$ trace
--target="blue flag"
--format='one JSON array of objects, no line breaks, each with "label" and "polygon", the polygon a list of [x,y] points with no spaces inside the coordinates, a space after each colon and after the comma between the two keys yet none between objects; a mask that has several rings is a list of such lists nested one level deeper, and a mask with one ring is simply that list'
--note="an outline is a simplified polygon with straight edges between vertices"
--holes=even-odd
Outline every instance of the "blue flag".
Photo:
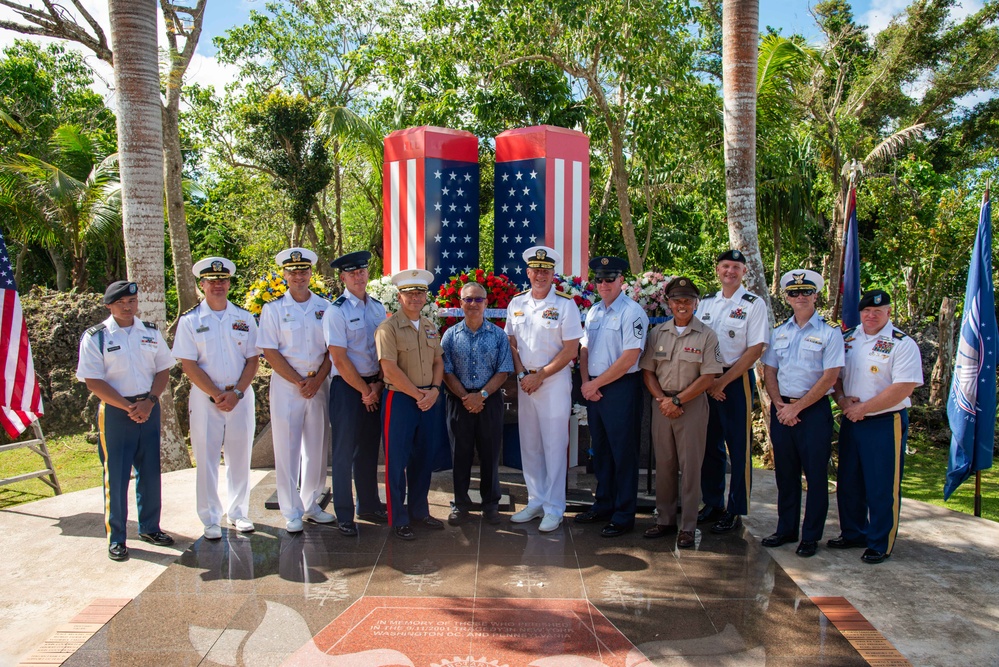
[{"label": "blue flag", "polygon": [[847,225],[844,244],[844,266],[842,282],[842,293],[841,316],[842,326],[844,330],[860,326],[859,302],[861,294],[860,283],[860,264],[858,240],[858,226],[856,210],[856,194],[855,187],[851,186],[848,197]]},{"label": "blue flag", "polygon": [[947,412],[952,434],[949,461],[944,490],[945,501],[972,473],[992,467],[996,411],[996,385],[997,327],[992,279],[992,245],[991,212],[988,190],[981,205],[980,218],[968,275],[963,314],[951,390],[948,398]]}]

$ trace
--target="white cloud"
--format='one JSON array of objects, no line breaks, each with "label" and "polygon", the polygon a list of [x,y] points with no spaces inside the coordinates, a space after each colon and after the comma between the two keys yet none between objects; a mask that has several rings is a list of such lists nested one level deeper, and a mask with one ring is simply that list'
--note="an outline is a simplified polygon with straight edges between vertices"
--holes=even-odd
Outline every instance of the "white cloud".
[{"label": "white cloud", "polygon": [[[872,0],[869,9],[858,18],[858,22],[868,26],[868,34],[873,36],[887,27],[893,18],[903,13],[906,8],[911,4],[911,0]],[[960,0],[951,8],[950,21],[959,21],[982,9],[983,3],[979,0]]]}]

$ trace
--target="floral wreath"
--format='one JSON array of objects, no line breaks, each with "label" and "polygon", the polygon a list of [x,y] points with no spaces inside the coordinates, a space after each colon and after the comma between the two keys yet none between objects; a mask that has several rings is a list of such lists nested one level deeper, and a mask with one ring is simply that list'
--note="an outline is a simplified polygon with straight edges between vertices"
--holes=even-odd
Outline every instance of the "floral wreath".
[{"label": "floral wreath", "polygon": [[553,283],[557,291],[564,293],[571,297],[576,304],[579,310],[581,318],[585,321],[586,315],[597,299],[595,292],[595,284],[578,276],[559,274],[555,274],[553,278]]},{"label": "floral wreath", "polygon": [[[398,288],[392,283],[391,276],[385,276],[368,281],[366,288],[367,293],[381,301],[389,314],[394,314],[400,311],[401,307],[398,297]],[[437,304],[429,297],[427,302],[421,311],[421,315],[437,322],[439,318]]]},{"label": "floral wreath", "polygon": [[[273,270],[257,278],[250,286],[244,298],[243,307],[257,317],[261,314],[263,305],[282,296],[288,289],[287,283],[279,272]],[[313,272],[308,288],[314,293],[326,299],[331,300],[331,295],[328,291],[320,274]]]},{"label": "floral wreath", "polygon": [[[480,268],[475,269],[453,276],[439,288],[435,304],[441,309],[460,309],[461,305],[460,296],[462,288],[469,282],[477,282],[485,288],[486,294],[486,308],[505,310],[513,297],[519,292],[518,286],[505,275],[492,272],[487,272]],[[445,314],[442,325],[442,333],[458,322],[460,318]],[[502,328],[505,324],[505,318],[490,317],[489,319]]]},{"label": "floral wreath", "polygon": [[646,271],[632,280],[624,282],[623,292],[641,306],[650,318],[670,317],[672,314],[668,307],[665,292],[665,286],[676,276],[669,276],[656,271]]}]

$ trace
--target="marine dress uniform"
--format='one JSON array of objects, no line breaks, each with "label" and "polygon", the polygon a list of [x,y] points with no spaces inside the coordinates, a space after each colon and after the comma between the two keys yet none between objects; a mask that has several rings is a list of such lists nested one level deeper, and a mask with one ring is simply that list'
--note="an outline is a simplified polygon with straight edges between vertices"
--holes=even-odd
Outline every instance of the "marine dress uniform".
[{"label": "marine dress uniform", "polygon": [[[798,413],[798,422],[790,427],[778,419],[778,401],[789,406],[798,401],[820,384],[827,371],[842,368],[844,361],[842,334],[838,327],[829,324],[814,308],[814,298],[824,283],[821,274],[808,270],[786,272],[780,281],[789,300],[802,298],[811,299],[811,315],[803,326],[799,326],[794,315],[774,328],[762,360],[768,371],[768,391],[772,397],[770,428],[778,493],[778,523],[776,532],[763,540],[763,546],[777,546],[797,539],[801,512],[801,475],[803,471],[808,487],[798,555],[806,557],[814,555],[817,541],[821,539],[828,508],[828,464],[830,456],[833,421],[829,399],[835,377],[817,400]],[[776,380],[776,387],[770,387],[770,373]]]},{"label": "marine dress uniform", "polygon": [[[705,456],[701,472],[701,498],[707,510],[724,509],[730,516],[727,521],[736,529],[738,521],[734,517],[747,515],[749,510],[752,474],[751,439],[752,411],[756,379],[752,366],[724,388],[725,400],[719,401],[708,395],[709,415]],[[722,357],[723,374],[738,362],[747,349],[767,342],[769,333],[768,315],[765,301],[740,285],[730,297],[726,298],[722,290],[704,296],[698,305],[697,317],[715,331]],[[729,250],[719,256],[718,262],[729,261],[746,263],[744,255],[739,250]],[[725,493],[726,447],[731,469],[728,496]]]},{"label": "marine dress uniform", "polygon": [[[278,499],[281,513],[289,525],[289,532],[300,532],[303,518],[327,523],[333,521],[318,505],[326,481],[327,467],[328,397],[329,385],[328,378],[323,381],[314,397],[306,398],[301,395],[299,386],[275,373],[271,375],[269,399]],[[305,302],[298,303],[287,293],[265,304],[261,313],[257,344],[261,350],[275,349],[302,378],[313,378],[328,372],[325,367],[328,354],[323,336],[322,321],[330,302],[312,292]],[[311,268],[316,259],[315,253],[304,248],[292,248],[277,254],[276,261],[285,271]]]},{"label": "marine dress uniform", "polygon": [[[618,292],[609,305],[601,299],[587,313],[581,347],[585,350],[586,362],[584,382],[605,374],[626,351],[634,351],[634,362],[624,370],[623,375],[599,388],[600,399],[587,401],[587,416],[594,458],[593,465],[596,478],[595,501],[589,511],[576,516],[574,520],[579,523],[595,522],[606,516],[609,522],[600,533],[606,537],[615,537],[633,529],[637,503],[643,388],[639,362],[650,323],[643,308],[622,292],[616,281],[628,266],[626,260],[614,257],[596,257],[589,262],[595,279],[615,281],[609,287]],[[597,289],[607,289],[601,284]]]},{"label": "marine dress uniform", "polygon": [[[518,385],[518,422],[523,473],[528,493],[528,505],[510,518],[516,523],[542,518],[541,532],[553,532],[560,524],[566,507],[565,488],[567,471],[568,425],[571,409],[571,371],[567,364],[545,379],[530,395]],[[535,299],[530,289],[513,297],[507,309],[506,334],[513,340],[523,369],[518,375],[518,380],[537,372],[553,361],[569,341],[577,341],[584,335],[579,311],[573,299],[557,291],[553,284],[543,298]],[[523,256],[528,267],[552,271],[561,258],[553,249],[538,246],[526,249]]]},{"label": "marine dress uniform", "polygon": [[[907,408],[911,406],[911,398],[907,395],[897,403],[864,415],[857,422],[843,416],[840,429],[837,498],[842,536],[827,543],[834,548],[865,546],[864,562],[878,563],[891,555],[898,529],[904,459],[909,421]],[[914,340],[898,329],[888,320],[880,330],[868,335],[862,325],[844,332],[846,347],[841,392],[836,399],[845,406],[844,398],[851,397],[862,403],[877,396],[893,385],[910,382],[913,388],[924,383],[919,349]],[[859,304],[860,310],[872,306],[889,306],[890,298],[886,292],[875,290],[865,294]]]},{"label": "marine dress uniform", "polygon": [[[98,452],[103,468],[104,512],[110,559],[125,560],[128,556],[126,537],[129,480],[134,466],[140,539],[159,545],[171,545],[174,540],[160,530],[161,497],[160,462],[160,408],[157,394],[153,392],[155,378],[176,363],[155,323],[144,322],[133,315],[134,307],[128,315],[131,319],[131,326],[121,327],[113,315],[85,332],[81,339],[76,377],[80,381],[96,380],[108,384],[112,393],[103,396],[96,415],[100,439]],[[103,301],[109,308],[120,300],[129,300],[134,304],[139,290],[135,282],[117,281],[108,286]],[[146,401],[153,404],[146,420],[138,422],[131,417],[135,405]],[[120,398],[132,406],[126,410],[110,402]],[[167,385],[164,377],[159,391]]]},{"label": "marine dress uniform", "polygon": [[[384,372],[386,384],[382,402],[382,428],[385,451],[386,491],[389,519],[397,537],[406,540],[415,539],[410,522],[417,522],[429,528],[443,528],[443,522],[430,515],[428,497],[431,481],[434,425],[440,420],[440,396],[443,373],[442,350],[437,326],[427,318],[409,319],[402,309],[381,324],[375,331],[377,353]],[[426,292],[434,277],[428,270],[410,269],[392,275],[392,281],[402,294],[410,292]],[[392,362],[401,374],[399,385],[395,383],[391,371],[385,370],[385,362]],[[430,400],[425,393],[420,400],[403,389],[416,393],[437,392]],[[424,410],[419,403],[425,400],[430,406]],[[401,386],[404,380],[413,386]]]},{"label": "marine dress uniform", "polygon": [[[704,392],[716,375],[721,373],[722,365],[716,334],[693,314],[693,303],[689,306],[691,315],[686,325],[678,326],[678,310],[670,303],[675,318],[652,328],[640,366],[645,372],[645,382],[655,400],[652,411],[652,436],[656,457],[656,491],[657,525],[646,531],[645,537],[658,538],[679,529],[678,547],[694,547],[700,489],[700,472],[703,461],[708,414],[707,398]],[[695,300],[699,292],[689,278],[677,277],[665,288],[669,300],[680,298]],[[683,413],[673,418],[664,415],[659,403],[667,400]],[[682,517],[677,517],[678,498],[682,506]]]},{"label": "marine dress uniform", "polygon": [[[220,456],[224,454],[226,467],[227,504],[224,510],[229,522],[241,532],[250,532],[255,528],[249,518],[250,465],[255,423],[255,395],[251,384],[252,376],[243,377],[249,363],[255,373],[259,351],[257,347],[257,325],[251,313],[226,300],[224,310],[214,311],[206,299],[180,316],[174,343],[174,357],[192,362],[205,373],[215,389],[215,393],[209,394],[192,381],[189,403],[191,445],[197,464],[196,486],[197,512],[209,539],[220,539],[223,507],[218,495],[218,476]],[[235,273],[235,263],[220,257],[210,257],[195,263],[192,273],[202,281],[229,280]],[[219,392],[233,392],[238,403],[229,411],[220,410],[214,396]],[[245,390],[238,388],[242,377]]]},{"label": "marine dress uniform", "polygon": [[[327,310],[323,320],[325,342],[328,348],[336,347],[345,349],[347,362],[353,369],[338,369],[331,350],[332,367],[329,406],[332,435],[333,504],[340,532],[347,536],[356,535],[354,499],[352,481],[357,493],[356,514],[379,523],[386,521],[377,483],[377,470],[381,433],[380,410],[366,407],[360,392],[347,381],[346,374],[352,371],[372,391],[381,391],[381,376],[374,336],[375,329],[386,319],[386,310],[382,302],[366,293],[363,300],[347,289]],[[330,266],[343,273],[366,269],[371,255],[365,250],[344,255],[330,262]]]}]

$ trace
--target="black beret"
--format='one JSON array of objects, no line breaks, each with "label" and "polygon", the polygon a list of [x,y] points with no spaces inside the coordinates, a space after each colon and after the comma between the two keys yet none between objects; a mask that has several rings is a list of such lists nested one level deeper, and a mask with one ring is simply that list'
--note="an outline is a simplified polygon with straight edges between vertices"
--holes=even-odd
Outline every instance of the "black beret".
[{"label": "black beret", "polygon": [[592,258],[589,262],[589,267],[594,273],[595,277],[602,278],[615,278],[623,273],[628,268],[628,264],[626,260],[617,257],[607,256],[599,256]]},{"label": "black beret", "polygon": [[367,251],[358,251],[345,254],[335,259],[330,262],[330,267],[341,271],[348,272],[368,267],[371,257],[371,253]]},{"label": "black beret", "polygon": [[731,249],[722,253],[717,257],[716,264],[725,261],[734,261],[746,264],[746,259],[744,254],[740,251],[736,249]]},{"label": "black beret", "polygon": [[859,301],[858,310],[862,310],[868,307],[877,307],[890,305],[891,301],[889,294],[883,290],[877,289],[865,292]]},{"label": "black beret", "polygon": [[667,298],[682,297],[686,297],[699,298],[699,290],[694,284],[692,280],[686,277],[676,277],[666,286],[665,290]]},{"label": "black beret", "polygon": [[124,297],[138,294],[138,287],[136,283],[124,280],[111,283],[106,290],[103,299],[105,305],[111,304]]}]

